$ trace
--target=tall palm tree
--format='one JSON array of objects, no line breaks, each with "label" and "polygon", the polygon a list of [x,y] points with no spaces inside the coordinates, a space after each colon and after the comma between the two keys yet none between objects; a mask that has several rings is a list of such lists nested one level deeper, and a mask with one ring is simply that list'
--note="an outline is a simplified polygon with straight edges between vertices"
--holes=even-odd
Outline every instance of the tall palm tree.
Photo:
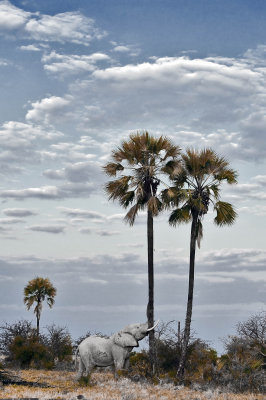
[{"label": "tall palm tree", "polygon": [[184,375],[184,370],[186,361],[187,349],[189,341],[193,302],[195,260],[196,242],[200,248],[200,242],[203,236],[203,230],[202,221],[204,216],[209,210],[211,204],[215,213],[214,223],[218,226],[230,225],[234,223],[237,215],[233,206],[229,203],[220,200],[220,196],[221,186],[224,181],[230,184],[237,183],[237,173],[229,167],[229,162],[224,158],[217,155],[212,149],[208,148],[200,151],[189,149],[182,156],[182,161],[180,169],[175,173],[170,175],[170,179],[173,181],[174,185],[168,189],[164,190],[162,196],[163,200],[174,208],[170,215],[169,224],[175,226],[182,223],[191,223],[190,248],[189,279],[187,307],[182,350],[181,357],[178,369],[178,377],[182,379]]},{"label": "tall palm tree", "polygon": [[[122,142],[121,146],[112,152],[112,162],[107,163],[104,167],[106,174],[113,177],[120,176],[106,184],[106,190],[110,200],[118,200],[121,206],[125,208],[130,207],[125,217],[125,221],[132,226],[139,211],[147,209],[147,233],[148,255],[148,294],[147,317],[150,328],[154,325],[154,278],[153,255],[154,249],[153,240],[154,236],[153,229],[153,217],[158,215],[162,208],[162,203],[158,196],[158,187],[162,182],[162,175],[167,173],[170,174],[179,163],[178,157],[180,152],[179,147],[174,145],[168,138],[161,136],[158,138],[153,137],[147,132],[130,134],[129,140]],[[155,349],[154,346],[154,331],[152,330],[149,336],[149,345],[152,363],[154,364]]]},{"label": "tall palm tree", "polygon": [[42,304],[45,299],[47,303],[50,308],[54,305],[54,298],[56,295],[56,290],[53,286],[48,278],[36,277],[28,282],[24,289],[24,301],[28,311],[35,302],[36,304],[34,311],[37,321],[37,336],[39,336],[39,324],[42,308]]}]

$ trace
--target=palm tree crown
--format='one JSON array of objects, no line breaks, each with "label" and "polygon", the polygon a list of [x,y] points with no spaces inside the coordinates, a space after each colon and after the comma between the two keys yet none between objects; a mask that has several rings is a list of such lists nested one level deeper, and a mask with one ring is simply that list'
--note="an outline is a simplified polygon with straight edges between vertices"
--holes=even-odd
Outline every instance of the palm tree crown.
[{"label": "palm tree crown", "polygon": [[224,158],[219,156],[211,149],[207,148],[199,151],[192,149],[188,149],[186,153],[181,155],[182,159],[179,170],[171,174],[170,178],[173,182],[174,186],[164,190],[162,197],[166,203],[171,204],[174,208],[169,219],[169,223],[174,226],[183,223],[189,223],[194,217],[197,221],[197,235],[198,247],[202,236],[202,220],[204,216],[209,210],[210,203],[212,204],[215,214],[214,223],[219,226],[234,224],[237,215],[232,205],[228,202],[220,201],[220,191],[222,183],[225,181],[229,184],[237,183],[237,173],[233,169],[229,168],[229,162]]},{"label": "palm tree crown", "polygon": [[146,208],[151,212],[153,216],[157,216],[163,205],[157,196],[157,187],[162,181],[159,175],[172,172],[174,168],[179,162],[177,158],[180,152],[179,147],[173,145],[169,139],[165,137],[156,138],[152,136],[147,132],[141,133],[131,134],[129,141],[123,141],[121,147],[112,152],[112,162],[109,162],[104,168],[105,172],[110,176],[122,175],[120,177],[107,183],[106,190],[109,196],[109,200],[118,200],[121,206],[127,208],[130,204],[135,203],[128,212],[125,217],[126,221],[133,225],[139,210]]},{"label": "palm tree crown", "polygon": [[37,335],[39,335],[39,322],[42,309],[42,304],[45,299],[47,303],[50,308],[54,305],[54,298],[56,295],[56,290],[53,286],[48,278],[37,277],[28,282],[24,289],[24,302],[28,310],[29,310],[34,303],[36,303],[34,310],[37,320]]}]

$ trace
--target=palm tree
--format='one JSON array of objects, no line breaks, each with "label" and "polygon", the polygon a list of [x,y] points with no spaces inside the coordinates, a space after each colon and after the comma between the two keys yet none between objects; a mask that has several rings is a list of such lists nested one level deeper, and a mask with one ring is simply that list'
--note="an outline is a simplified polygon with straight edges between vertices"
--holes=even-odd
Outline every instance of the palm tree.
[{"label": "palm tree", "polygon": [[24,289],[24,302],[28,310],[29,310],[34,303],[36,303],[36,308],[35,306],[34,313],[36,314],[37,322],[37,336],[39,336],[39,324],[42,308],[42,304],[45,299],[47,303],[50,308],[54,305],[54,298],[56,295],[56,290],[53,286],[48,278],[37,277],[28,282]]},{"label": "palm tree", "polygon": [[194,281],[196,242],[200,248],[200,242],[203,236],[203,231],[202,222],[204,215],[208,212],[210,203],[212,205],[215,213],[214,223],[218,226],[230,225],[234,223],[237,215],[232,205],[226,202],[220,201],[220,194],[221,186],[224,181],[230,184],[237,183],[237,173],[229,167],[229,162],[224,158],[219,156],[211,149],[208,148],[200,151],[189,149],[182,156],[181,168],[175,173],[169,176],[175,185],[163,191],[162,198],[169,206],[173,206],[174,210],[170,213],[169,224],[175,226],[182,223],[191,223],[190,248],[189,280],[187,306],[182,351],[177,374],[180,379],[183,379],[188,345],[190,336],[190,330],[192,314]]},{"label": "palm tree", "polygon": [[[149,327],[154,326],[154,281],[153,258],[154,247],[153,242],[153,217],[158,215],[162,208],[162,203],[157,195],[158,187],[162,183],[161,176],[166,173],[171,174],[179,162],[178,156],[180,152],[179,147],[175,146],[168,138],[161,136],[158,138],[153,137],[147,132],[131,134],[128,141],[123,141],[121,146],[112,152],[112,162],[107,163],[104,168],[107,175],[115,177],[119,175],[117,179],[111,181],[106,184],[106,191],[109,196],[109,200],[118,200],[121,206],[125,208],[131,207],[125,217],[125,221],[132,226],[139,211],[147,209],[147,233],[148,255],[148,295],[147,316]],[[152,363],[154,367],[155,354],[154,341],[154,331],[152,330],[149,336],[149,345]]]}]

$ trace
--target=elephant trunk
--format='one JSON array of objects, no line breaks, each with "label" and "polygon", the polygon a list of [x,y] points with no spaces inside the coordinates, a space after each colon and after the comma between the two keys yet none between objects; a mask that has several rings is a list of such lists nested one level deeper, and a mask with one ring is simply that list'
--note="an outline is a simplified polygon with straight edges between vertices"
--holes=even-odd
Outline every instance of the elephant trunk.
[{"label": "elephant trunk", "polygon": [[147,332],[149,332],[155,329],[156,326],[158,325],[159,321],[158,319],[154,326],[148,329],[147,328]]}]

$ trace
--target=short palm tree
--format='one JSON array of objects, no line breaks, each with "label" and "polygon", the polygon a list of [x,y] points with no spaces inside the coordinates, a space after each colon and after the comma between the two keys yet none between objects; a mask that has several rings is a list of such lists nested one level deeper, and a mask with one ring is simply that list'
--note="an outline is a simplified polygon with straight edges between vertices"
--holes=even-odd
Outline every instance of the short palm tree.
[{"label": "short palm tree", "polygon": [[42,308],[42,304],[45,299],[47,303],[50,308],[54,305],[54,298],[56,295],[56,290],[53,286],[48,278],[37,277],[28,282],[24,289],[24,301],[28,311],[35,302],[36,304],[34,311],[37,321],[37,336],[39,336],[39,325]]},{"label": "short palm tree", "polygon": [[192,149],[187,150],[182,156],[181,168],[169,177],[175,185],[163,191],[162,198],[168,205],[174,207],[169,219],[169,223],[174,226],[184,223],[191,223],[190,250],[189,281],[187,307],[182,350],[178,371],[179,378],[183,378],[187,352],[188,343],[189,343],[193,301],[194,279],[196,242],[199,248],[203,233],[202,221],[204,216],[209,210],[209,206],[212,205],[215,213],[214,223],[219,226],[230,225],[234,223],[237,215],[232,205],[226,202],[220,201],[220,192],[222,183],[226,182],[229,184],[237,183],[237,173],[229,167],[229,162],[222,157],[218,156],[212,149],[209,148],[199,151]]},{"label": "short palm tree", "polygon": [[[104,168],[107,175],[115,177],[120,176],[106,184],[106,190],[110,200],[118,200],[121,206],[125,208],[130,207],[124,219],[132,226],[139,211],[147,209],[147,231],[148,253],[148,295],[147,316],[149,327],[154,326],[154,281],[153,258],[154,247],[153,244],[153,217],[158,215],[162,208],[162,203],[158,196],[158,187],[162,182],[162,175],[167,173],[170,174],[179,163],[178,157],[180,152],[179,147],[174,145],[168,138],[162,136],[158,138],[153,137],[147,132],[130,134],[129,140],[122,142],[122,145],[112,152],[112,162],[107,163]],[[151,331],[149,338],[149,343],[151,358],[154,366],[154,331]]]}]

